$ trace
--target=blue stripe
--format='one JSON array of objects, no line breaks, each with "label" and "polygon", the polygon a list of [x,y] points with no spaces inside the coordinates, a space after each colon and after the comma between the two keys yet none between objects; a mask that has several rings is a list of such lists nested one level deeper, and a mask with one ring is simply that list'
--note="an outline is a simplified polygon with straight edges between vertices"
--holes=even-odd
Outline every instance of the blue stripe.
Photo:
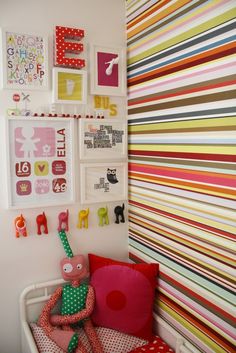
[{"label": "blue stripe", "polygon": [[208,45],[204,47],[200,48],[190,52],[176,57],[172,59],[166,61],[162,63],[151,66],[145,69],[144,69],[132,74],[128,74],[128,78],[130,78],[135,77],[139,75],[167,65],[185,58],[193,56],[193,55],[201,53],[210,49],[212,49],[219,46],[233,41],[236,40],[236,35],[234,35],[230,37]]}]

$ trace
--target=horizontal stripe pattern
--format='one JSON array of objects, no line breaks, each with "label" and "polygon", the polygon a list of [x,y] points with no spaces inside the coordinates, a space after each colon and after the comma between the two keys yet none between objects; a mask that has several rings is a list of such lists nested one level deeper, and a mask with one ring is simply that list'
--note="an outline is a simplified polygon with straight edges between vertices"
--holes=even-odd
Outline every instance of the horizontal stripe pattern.
[{"label": "horizontal stripe pattern", "polygon": [[160,266],[155,305],[155,311],[159,315],[201,351],[205,353],[233,353],[235,340],[235,312],[236,196],[236,13],[235,0],[199,0],[167,1],[127,0],[127,57],[129,148],[129,239],[130,259],[134,262],[158,262]]}]

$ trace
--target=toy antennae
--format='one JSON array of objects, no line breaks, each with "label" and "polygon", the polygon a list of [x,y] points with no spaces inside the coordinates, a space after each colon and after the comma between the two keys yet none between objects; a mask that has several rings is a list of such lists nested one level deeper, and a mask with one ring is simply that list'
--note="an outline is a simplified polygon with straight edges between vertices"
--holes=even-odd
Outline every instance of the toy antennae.
[{"label": "toy antennae", "polygon": [[64,229],[63,229],[59,232],[59,236],[60,238],[64,249],[67,257],[70,258],[72,258],[74,256],[68,241],[67,236]]}]

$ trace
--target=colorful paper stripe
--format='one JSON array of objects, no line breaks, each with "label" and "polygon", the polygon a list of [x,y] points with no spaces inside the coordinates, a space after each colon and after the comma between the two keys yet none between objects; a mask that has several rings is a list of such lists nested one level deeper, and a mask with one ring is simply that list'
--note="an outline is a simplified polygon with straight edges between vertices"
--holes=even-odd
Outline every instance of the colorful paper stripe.
[{"label": "colorful paper stripe", "polygon": [[127,0],[127,58],[129,145],[129,237],[130,259],[135,262],[156,262],[160,264],[155,311],[203,353],[233,353],[235,349],[235,312],[236,218],[236,35],[236,5],[234,0],[169,0]]}]

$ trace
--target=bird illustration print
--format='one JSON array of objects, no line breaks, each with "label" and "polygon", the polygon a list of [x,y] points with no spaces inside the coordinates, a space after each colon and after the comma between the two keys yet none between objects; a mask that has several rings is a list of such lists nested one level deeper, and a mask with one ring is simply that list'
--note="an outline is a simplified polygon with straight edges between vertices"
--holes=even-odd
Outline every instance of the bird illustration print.
[{"label": "bird illustration print", "polygon": [[115,184],[118,183],[117,177],[116,174],[116,169],[112,168],[114,169],[107,168],[107,179],[111,184]]}]

